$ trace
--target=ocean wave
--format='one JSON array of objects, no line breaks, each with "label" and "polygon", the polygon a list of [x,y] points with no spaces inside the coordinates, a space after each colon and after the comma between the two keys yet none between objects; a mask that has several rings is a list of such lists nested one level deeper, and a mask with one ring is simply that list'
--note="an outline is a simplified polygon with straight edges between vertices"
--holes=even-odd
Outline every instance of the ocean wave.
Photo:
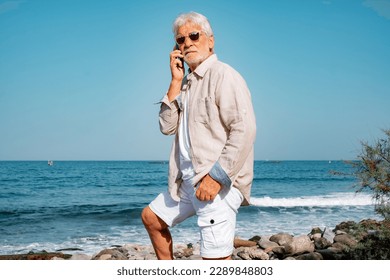
[{"label": "ocean wave", "polygon": [[374,204],[372,197],[368,194],[342,193],[333,193],[328,195],[320,196],[308,196],[285,198],[272,198],[267,196],[259,198],[260,197],[251,197],[251,205],[259,207],[321,207],[344,206],[368,206]]},{"label": "ocean wave", "polygon": [[282,176],[279,176],[277,177],[255,177],[253,181],[256,183],[264,183],[262,182],[271,183],[290,183],[311,182],[321,182],[325,183],[332,182],[353,182],[354,178],[346,176],[342,177],[323,177],[325,176],[317,177],[312,177],[308,176],[302,177]]}]

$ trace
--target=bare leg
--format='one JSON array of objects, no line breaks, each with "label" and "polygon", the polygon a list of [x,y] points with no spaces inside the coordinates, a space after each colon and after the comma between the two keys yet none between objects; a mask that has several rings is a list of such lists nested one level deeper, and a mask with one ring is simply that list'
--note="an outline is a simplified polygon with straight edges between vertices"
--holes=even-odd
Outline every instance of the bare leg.
[{"label": "bare leg", "polygon": [[173,260],[173,247],[172,238],[169,229],[168,225],[162,220],[151,210],[149,206],[148,206],[143,209],[141,216],[142,220],[151,240],[153,246],[158,259],[161,260]]}]

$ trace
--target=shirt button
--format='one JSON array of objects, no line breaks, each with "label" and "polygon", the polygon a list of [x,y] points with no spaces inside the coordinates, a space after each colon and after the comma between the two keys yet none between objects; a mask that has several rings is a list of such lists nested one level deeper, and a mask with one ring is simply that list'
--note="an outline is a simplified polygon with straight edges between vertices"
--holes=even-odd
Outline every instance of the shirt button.
[{"label": "shirt button", "polygon": [[210,221],[211,224],[214,224],[215,221],[212,219]]}]

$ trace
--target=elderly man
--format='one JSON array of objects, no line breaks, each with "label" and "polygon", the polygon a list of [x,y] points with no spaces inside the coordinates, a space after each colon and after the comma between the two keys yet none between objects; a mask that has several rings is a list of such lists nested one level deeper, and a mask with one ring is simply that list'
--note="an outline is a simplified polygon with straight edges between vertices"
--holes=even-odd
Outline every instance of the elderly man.
[{"label": "elderly man", "polygon": [[[207,18],[200,14],[192,12],[179,16],[172,25],[176,43],[175,49],[170,53],[171,82],[168,91],[161,102],[159,120],[162,133],[175,136],[169,163],[168,191],[157,196],[142,212],[142,219],[156,253],[158,259],[173,259],[172,239],[169,228],[196,214],[200,231],[201,255],[203,259],[230,259],[232,254],[237,212],[240,205],[248,205],[253,176],[253,167],[254,155],[253,148],[256,131],[255,117],[252,106],[250,93],[244,80],[233,68],[219,61],[214,53],[214,35]],[[185,76],[184,61],[189,67],[189,74]]]}]

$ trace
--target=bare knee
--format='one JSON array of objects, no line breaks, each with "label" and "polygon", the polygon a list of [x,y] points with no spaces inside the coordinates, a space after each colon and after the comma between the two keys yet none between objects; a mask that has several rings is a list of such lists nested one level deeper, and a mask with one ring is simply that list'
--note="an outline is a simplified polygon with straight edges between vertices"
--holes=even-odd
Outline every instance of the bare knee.
[{"label": "bare knee", "polygon": [[149,228],[154,223],[155,219],[154,215],[155,216],[156,216],[152,210],[151,210],[149,206],[148,206],[144,208],[141,214],[141,218],[144,225]]},{"label": "bare knee", "polygon": [[144,208],[141,214],[141,218],[144,225],[147,230],[157,230],[159,231],[164,230],[168,228],[167,224],[152,211],[149,206],[148,206]]}]

